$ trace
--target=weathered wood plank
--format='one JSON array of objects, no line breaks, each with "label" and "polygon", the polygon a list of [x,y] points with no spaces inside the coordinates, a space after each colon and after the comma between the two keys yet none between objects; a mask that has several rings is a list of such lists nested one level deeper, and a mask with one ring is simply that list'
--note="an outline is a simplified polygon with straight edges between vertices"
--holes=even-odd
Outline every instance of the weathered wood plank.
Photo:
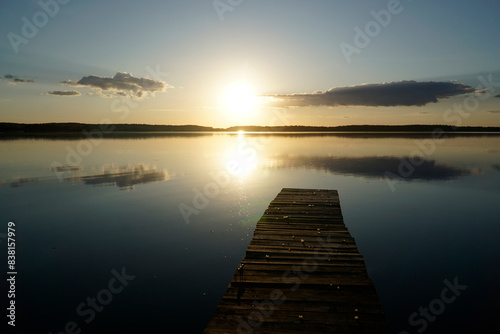
[{"label": "weathered wood plank", "polygon": [[254,236],[247,249],[246,255],[233,277],[214,315],[204,330],[204,334],[277,333],[388,333],[388,327],[372,282],[368,276],[363,258],[344,224],[337,190],[296,189],[285,188],[271,203],[256,226]]}]

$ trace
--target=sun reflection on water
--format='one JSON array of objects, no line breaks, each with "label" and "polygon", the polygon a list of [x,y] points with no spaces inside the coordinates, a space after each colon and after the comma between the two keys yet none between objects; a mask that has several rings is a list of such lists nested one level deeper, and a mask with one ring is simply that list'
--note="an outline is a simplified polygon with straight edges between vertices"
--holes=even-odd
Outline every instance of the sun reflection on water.
[{"label": "sun reflection on water", "polygon": [[244,131],[238,131],[236,144],[232,145],[224,156],[222,161],[227,171],[231,176],[235,180],[241,183],[248,179],[257,168],[259,158],[258,151],[249,141]]}]

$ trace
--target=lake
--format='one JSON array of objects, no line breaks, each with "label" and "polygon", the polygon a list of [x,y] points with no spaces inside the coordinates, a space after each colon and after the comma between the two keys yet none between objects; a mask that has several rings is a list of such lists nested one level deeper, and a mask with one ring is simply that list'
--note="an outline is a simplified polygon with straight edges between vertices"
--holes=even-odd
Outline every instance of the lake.
[{"label": "lake", "polygon": [[[258,220],[272,199],[284,188],[338,189],[345,223],[363,256],[393,333],[469,333],[500,329],[496,317],[500,311],[500,210],[500,136],[474,134],[452,136],[396,134],[199,133],[126,135],[103,139],[48,138],[5,138],[0,141],[0,250],[7,255],[7,223],[15,222],[16,258],[16,328],[19,332],[58,333],[200,333],[214,311],[244,254]],[[3,256],[3,278],[8,270]]]}]

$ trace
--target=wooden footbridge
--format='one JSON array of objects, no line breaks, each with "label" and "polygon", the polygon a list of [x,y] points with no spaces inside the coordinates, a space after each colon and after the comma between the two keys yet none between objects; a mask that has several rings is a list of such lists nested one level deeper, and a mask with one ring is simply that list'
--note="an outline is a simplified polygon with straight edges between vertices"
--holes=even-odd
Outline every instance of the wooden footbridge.
[{"label": "wooden footbridge", "polygon": [[272,202],[257,224],[253,239],[248,247],[245,257],[235,272],[226,292],[203,333],[208,334],[224,334],[277,333],[281,334],[308,333],[388,333],[389,329],[382,311],[374,286],[367,273],[363,258],[358,252],[355,242],[344,224],[337,191],[284,188]]}]

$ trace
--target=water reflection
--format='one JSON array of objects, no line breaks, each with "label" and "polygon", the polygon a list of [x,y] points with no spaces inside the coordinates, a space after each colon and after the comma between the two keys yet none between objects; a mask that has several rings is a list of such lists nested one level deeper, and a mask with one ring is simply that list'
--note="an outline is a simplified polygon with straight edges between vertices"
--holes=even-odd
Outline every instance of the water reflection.
[{"label": "water reflection", "polygon": [[[23,264],[38,280],[25,277],[17,300],[28,308],[23,313],[33,315],[32,322],[47,329],[45,333],[63,327],[84,295],[96,294],[110,278],[110,270],[126,264],[128,273],[137,276],[130,287],[141,291],[142,309],[130,308],[130,314],[112,313],[119,308],[113,302],[105,316],[96,319],[89,331],[98,327],[102,320],[111,327],[121,320],[133,319],[145,326],[143,332],[155,332],[158,312],[170,314],[165,323],[177,333],[201,332],[224,292],[228,281],[244,256],[256,222],[280,189],[287,185],[306,188],[323,187],[340,190],[343,212],[350,230],[363,253],[390,322],[398,330],[409,329],[408,316],[439,296],[445,278],[453,282],[454,277],[470,287],[457,301],[460,312],[447,307],[442,324],[453,326],[455,319],[466,319],[470,325],[485,324],[484,317],[466,317],[479,313],[477,305],[492,311],[487,316],[494,321],[498,304],[498,270],[499,246],[498,201],[500,194],[500,137],[452,138],[439,143],[427,162],[406,180],[418,178],[391,192],[382,177],[387,170],[397,175],[401,157],[406,157],[419,146],[412,140],[392,138],[373,140],[332,136],[306,136],[298,137],[252,135],[244,134],[172,137],[131,140],[107,139],[77,166],[59,165],[50,171],[53,161],[64,161],[67,145],[76,149],[78,142],[39,140],[0,142],[1,155],[0,174],[1,222],[17,221],[24,226],[23,241],[24,249]],[[179,203],[185,203],[197,210],[205,204],[190,226],[185,224],[179,211]],[[66,278],[57,283],[57,291],[39,288],[51,283],[62,267]],[[136,305],[138,297],[133,291],[121,294],[124,305]],[[213,198],[205,195],[205,185],[217,186],[218,196]],[[46,300],[49,306],[41,309],[29,300]],[[127,193],[119,189],[128,189],[141,182],[148,182]],[[437,322],[430,324],[426,334],[432,331]],[[158,258],[171,266],[159,266]],[[443,178],[458,178],[448,184]],[[174,182],[152,182],[176,178]],[[241,183],[237,177],[247,175]],[[172,275],[172,267],[179,269]]]},{"label": "water reflection", "polygon": [[112,166],[108,167],[103,167],[101,172],[93,175],[68,177],[64,180],[73,181],[81,181],[88,185],[100,186],[98,185],[107,186],[116,186],[122,189],[133,189],[136,184],[148,183],[152,182],[169,180],[170,176],[166,170],[157,170],[156,166],[150,167],[143,164],[135,164],[137,165],[132,165],[116,167]]},{"label": "water reflection", "polygon": [[[157,170],[156,166],[149,166],[142,164],[136,164],[132,165],[126,165],[118,167],[114,165],[104,165],[99,168],[100,172],[92,174],[80,175],[83,171],[83,168],[79,166],[73,166],[67,165],[50,168],[60,180],[82,182],[88,185],[101,186],[116,186],[122,189],[133,189],[136,184],[148,183],[160,181],[165,181],[171,179],[171,177],[166,170]],[[16,177],[9,180],[0,180],[0,185],[8,185],[13,188],[19,187],[38,182],[41,178],[37,177]]]},{"label": "water reflection", "polygon": [[[471,170],[461,169],[437,163],[433,160],[424,160],[419,162],[419,165],[411,165],[415,169],[410,173],[402,161],[410,162],[409,157],[391,157],[387,156],[383,157],[343,157],[321,156],[298,156],[282,155],[267,159],[266,168],[292,168],[301,167],[308,168],[335,173],[376,178],[385,178],[384,173],[389,172],[395,175],[401,176],[403,180],[442,180],[453,179],[471,174]],[[402,167],[405,173],[399,173]]]},{"label": "water reflection", "polygon": [[229,145],[221,161],[222,165],[222,169],[230,175],[237,178],[238,181],[242,182],[257,168],[259,159],[260,147],[253,142],[249,141],[245,133],[240,131],[237,135],[237,141],[232,144],[234,145]]},{"label": "water reflection", "polygon": [[0,185],[5,185],[7,184],[14,188],[23,186],[28,184],[37,182],[38,180],[38,178],[34,177],[28,177],[24,178],[15,178],[11,180],[0,180]]},{"label": "water reflection", "polygon": [[74,172],[82,170],[83,168],[79,166],[64,165],[62,166],[52,167],[52,171],[57,172],[63,173],[66,172]]}]

